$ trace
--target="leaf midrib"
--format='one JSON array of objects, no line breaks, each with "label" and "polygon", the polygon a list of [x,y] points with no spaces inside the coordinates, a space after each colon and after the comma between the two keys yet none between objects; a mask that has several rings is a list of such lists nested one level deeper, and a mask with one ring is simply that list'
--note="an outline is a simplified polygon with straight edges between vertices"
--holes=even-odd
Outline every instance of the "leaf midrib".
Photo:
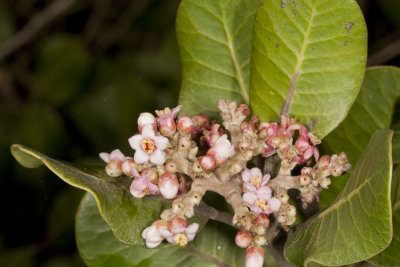
[{"label": "leaf midrib", "polygon": [[308,41],[313,22],[313,21],[315,14],[316,4],[314,4],[312,8],[311,16],[309,22],[306,32],[305,32],[303,41],[294,71],[294,72],[290,80],[288,92],[281,109],[281,115],[289,115],[290,113],[290,109],[291,103],[295,93],[296,84],[299,77],[301,73],[300,69],[304,60],[304,56],[306,49],[308,45]]},{"label": "leaf midrib", "polygon": [[229,50],[234,68],[235,70],[235,77],[238,83],[240,90],[240,92],[246,104],[249,104],[249,96],[247,92],[243,77],[242,71],[238,62],[235,52],[232,37],[227,27],[227,23],[225,15],[225,11],[223,7],[221,5],[222,17],[222,22],[224,30],[227,40],[227,44],[226,44]]}]

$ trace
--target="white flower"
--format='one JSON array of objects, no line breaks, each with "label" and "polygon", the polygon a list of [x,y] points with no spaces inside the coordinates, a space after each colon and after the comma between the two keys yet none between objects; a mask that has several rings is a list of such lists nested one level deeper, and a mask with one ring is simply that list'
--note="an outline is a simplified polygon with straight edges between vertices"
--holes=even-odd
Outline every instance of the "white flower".
[{"label": "white flower", "polygon": [[136,151],[134,157],[135,163],[142,164],[150,160],[153,163],[157,165],[161,165],[165,163],[165,155],[164,150],[167,146],[169,141],[167,137],[161,136],[156,136],[154,131],[152,125],[148,124],[143,127],[142,132],[143,133],[132,136],[129,140],[130,146]]},{"label": "white flower", "polygon": [[126,159],[129,159],[129,157],[125,157],[122,152],[118,149],[114,150],[110,153],[111,154],[104,152],[100,153],[99,155],[102,160],[107,163],[111,162],[109,161],[112,160],[118,160],[122,162],[123,161]]}]

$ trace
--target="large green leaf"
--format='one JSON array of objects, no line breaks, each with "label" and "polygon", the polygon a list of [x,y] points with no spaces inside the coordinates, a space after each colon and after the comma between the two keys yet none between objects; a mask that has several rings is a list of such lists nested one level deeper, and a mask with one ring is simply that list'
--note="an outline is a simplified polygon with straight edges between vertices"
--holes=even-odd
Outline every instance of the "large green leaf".
[{"label": "large green leaf", "polygon": [[392,240],[390,244],[386,249],[376,256],[369,260],[370,261],[376,264],[387,266],[400,266],[400,253],[399,255],[400,247],[400,165],[393,173],[393,181],[392,185],[396,185],[392,188],[393,210],[393,236]]},{"label": "large green leaf", "polygon": [[[360,93],[345,120],[323,140],[322,147],[325,153],[337,153],[344,151],[347,155],[352,166],[356,164],[374,132],[379,129],[390,128],[395,104],[400,95],[400,69],[395,67],[375,67],[367,70],[363,84]],[[328,190],[323,190],[320,199],[320,205],[323,209],[332,202],[344,186],[346,178],[332,178],[332,184]],[[393,159],[394,165],[400,161],[399,147],[400,145],[399,134],[393,135]]]},{"label": "large green leaf", "polygon": [[133,246],[127,246],[117,241],[114,237],[108,225],[104,222],[99,214],[96,204],[92,196],[88,194],[83,198],[76,220],[76,232],[78,247],[85,262],[90,266],[117,266],[121,267],[130,266],[163,266],[167,267],[178,266],[189,266],[193,267],[200,266],[244,266],[244,250],[237,247],[234,242],[234,230],[219,223],[211,222],[196,237],[194,241],[184,248],[177,246],[170,246],[162,248],[149,249]]},{"label": "large green leaf", "polygon": [[367,259],[375,255],[387,247],[392,237],[392,228],[390,190],[392,172],[391,149],[392,130],[378,130],[372,137],[366,149],[361,157],[345,187],[334,203],[329,208],[310,219],[306,224],[289,235],[285,248],[285,255],[290,261],[299,266],[314,262],[319,264],[332,266],[349,264]]},{"label": "large green leaf", "polygon": [[251,63],[250,103],[255,113],[259,114],[261,119],[269,121],[276,121],[280,113],[289,113],[304,124],[311,124],[313,119],[317,120],[313,131],[318,137],[322,138],[336,127],[346,116],[360,89],[365,69],[367,37],[365,22],[356,1],[352,0],[307,0],[287,1],[265,0],[257,12],[256,20],[254,24],[253,45]]},{"label": "large green leaf", "polygon": [[184,111],[192,114],[203,113],[214,116],[217,114],[217,104],[219,99],[226,99],[235,100],[240,103],[249,101],[248,93],[250,70],[250,64],[251,38],[255,12],[262,0],[215,0],[211,1],[183,0],[178,10],[176,28],[182,63],[182,82],[179,101],[183,105]]},{"label": "large green leaf", "polygon": [[142,230],[148,226],[154,221],[159,218],[161,212],[167,204],[154,197],[148,197],[141,199],[134,198],[129,192],[129,187],[131,179],[125,176],[116,178],[109,177],[104,171],[104,168],[97,168],[80,166],[55,160],[22,145],[14,145],[10,148],[12,153],[19,163],[26,167],[31,168],[39,167],[44,164],[47,167],[55,174],[70,185],[83,189],[93,194],[97,202],[101,214],[112,230],[117,239],[124,243],[132,245],[145,245],[141,236]]}]

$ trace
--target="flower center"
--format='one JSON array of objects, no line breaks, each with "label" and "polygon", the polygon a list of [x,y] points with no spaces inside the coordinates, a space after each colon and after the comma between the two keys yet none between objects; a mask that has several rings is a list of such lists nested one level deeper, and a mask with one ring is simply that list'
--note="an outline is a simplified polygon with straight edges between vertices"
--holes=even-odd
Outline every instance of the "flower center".
[{"label": "flower center", "polygon": [[151,154],[156,150],[156,146],[154,141],[150,139],[143,139],[141,142],[141,146],[142,150],[146,152],[146,153],[150,155]]},{"label": "flower center", "polygon": [[188,242],[186,235],[185,235],[181,233],[180,233],[176,235],[175,234],[174,241],[181,246],[186,246]]},{"label": "flower center", "polygon": [[264,199],[259,199],[255,201],[255,206],[259,207],[264,211],[265,211],[269,210],[269,206]]},{"label": "flower center", "polygon": [[260,178],[257,174],[256,176],[253,176],[250,181],[252,185],[253,184],[256,188],[259,188],[261,184],[262,181],[261,176]]}]

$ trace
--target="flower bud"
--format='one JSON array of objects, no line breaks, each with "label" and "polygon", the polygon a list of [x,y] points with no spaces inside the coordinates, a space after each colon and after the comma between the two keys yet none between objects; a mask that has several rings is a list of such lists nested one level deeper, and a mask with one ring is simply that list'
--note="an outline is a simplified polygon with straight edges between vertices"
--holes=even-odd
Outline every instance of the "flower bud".
[{"label": "flower bud", "polygon": [[261,213],[259,214],[258,215],[255,220],[256,220],[257,224],[261,225],[262,226],[266,229],[269,227],[270,221],[267,214]]},{"label": "flower bud", "polygon": [[263,235],[259,235],[254,238],[254,243],[259,246],[262,246],[266,244],[267,242],[264,236]]},{"label": "flower bud", "polygon": [[268,137],[272,137],[276,135],[278,127],[276,123],[270,123],[267,128],[267,135]]},{"label": "flower bud", "polygon": [[312,168],[308,167],[303,167],[301,170],[301,175],[308,176],[310,176],[312,172]]},{"label": "flower bud", "polygon": [[299,181],[300,185],[305,186],[309,185],[311,182],[311,180],[309,176],[302,175],[299,177]]},{"label": "flower bud", "polygon": [[256,246],[251,246],[246,249],[245,256],[245,266],[248,267],[261,267],[263,266],[264,258],[264,251],[260,246],[254,245]]},{"label": "flower bud", "polygon": [[177,195],[179,187],[179,183],[177,178],[175,175],[168,173],[164,173],[159,179],[158,184],[159,190],[162,196],[167,199],[171,199],[175,197]]},{"label": "flower bud", "polygon": [[154,131],[157,131],[157,126],[156,119],[153,114],[147,112],[145,113],[141,113],[138,119],[138,126],[139,132],[142,132],[143,127],[146,125],[151,124],[153,128]]},{"label": "flower bud", "polygon": [[187,137],[181,137],[179,141],[179,145],[178,149],[181,151],[183,151],[189,149],[191,145],[191,140]]},{"label": "flower bud", "polygon": [[132,177],[133,175],[132,168],[137,168],[137,165],[133,159],[128,159],[124,161],[123,160],[121,167],[122,172],[127,176]]},{"label": "flower bud", "polygon": [[248,150],[249,146],[249,143],[245,141],[242,141],[238,142],[237,146],[240,152],[244,152],[244,151]]},{"label": "flower bud", "polygon": [[335,166],[330,169],[330,174],[333,176],[338,177],[336,176],[341,176],[342,174],[342,170],[341,166]]},{"label": "flower bud", "polygon": [[280,142],[280,138],[278,137],[274,137],[276,136],[269,138],[267,142],[268,145],[274,148],[277,148],[279,146]]},{"label": "flower bud", "polygon": [[141,176],[145,176],[148,177],[149,181],[154,184],[157,185],[158,183],[158,177],[159,177],[157,172],[154,170],[150,168],[149,168],[142,170]]},{"label": "flower bud", "polygon": [[209,124],[209,119],[206,115],[202,114],[198,114],[193,117],[193,121],[195,126],[205,126]]},{"label": "flower bud", "polygon": [[294,206],[290,205],[286,208],[286,211],[289,217],[293,217],[296,216],[296,208]]},{"label": "flower bud", "polygon": [[235,113],[238,113],[244,116],[248,116],[250,114],[250,110],[246,104],[241,104],[235,109]]},{"label": "flower bud", "polygon": [[186,116],[182,116],[184,117],[179,118],[177,122],[177,128],[180,134],[185,135],[187,135],[186,136],[191,134],[193,130],[194,124],[191,118]]},{"label": "flower bud", "polygon": [[301,136],[297,139],[297,140],[295,144],[295,147],[297,151],[303,152],[307,150],[310,146],[309,142],[305,137]]},{"label": "flower bud", "polygon": [[317,164],[318,164],[318,168],[325,169],[329,168],[330,163],[330,159],[329,155],[325,155],[323,156],[319,159],[319,160]]},{"label": "flower bud", "polygon": [[173,233],[177,233],[184,232],[188,225],[185,219],[184,219],[180,217],[175,217],[168,223],[168,227],[171,232]]},{"label": "flower bud", "polygon": [[348,162],[347,155],[346,156],[345,152],[340,152],[338,156],[339,160],[340,165],[341,164],[345,164],[344,163]]},{"label": "flower bud", "polygon": [[282,189],[283,190],[279,190],[276,194],[276,198],[278,198],[281,202],[282,203],[287,203],[289,199],[289,195],[287,194],[286,190]]},{"label": "flower bud", "polygon": [[235,237],[235,242],[238,247],[242,248],[246,248],[250,246],[252,242],[252,235],[250,232],[243,230],[239,230]]},{"label": "flower bud", "polygon": [[178,200],[174,200],[172,204],[172,208],[173,212],[178,213],[183,209],[184,205],[184,204],[181,200],[177,199]]},{"label": "flower bud", "polygon": [[108,163],[105,169],[107,174],[112,177],[117,177],[122,175],[122,171],[121,167],[122,165],[122,161],[118,159],[111,159]]},{"label": "flower bud", "polygon": [[204,155],[206,156],[201,157],[199,161],[199,163],[202,169],[207,170],[205,171],[210,171],[215,169],[216,165],[215,161],[213,157],[209,155]]},{"label": "flower bud", "polygon": [[173,174],[174,173],[177,171],[177,164],[175,163],[176,162],[170,161],[166,163],[165,166],[166,171]]},{"label": "flower bud", "polygon": [[174,119],[170,116],[166,116],[161,118],[160,117],[158,124],[159,122],[159,130],[162,135],[166,136],[170,136],[175,133],[176,129],[176,125]]}]

